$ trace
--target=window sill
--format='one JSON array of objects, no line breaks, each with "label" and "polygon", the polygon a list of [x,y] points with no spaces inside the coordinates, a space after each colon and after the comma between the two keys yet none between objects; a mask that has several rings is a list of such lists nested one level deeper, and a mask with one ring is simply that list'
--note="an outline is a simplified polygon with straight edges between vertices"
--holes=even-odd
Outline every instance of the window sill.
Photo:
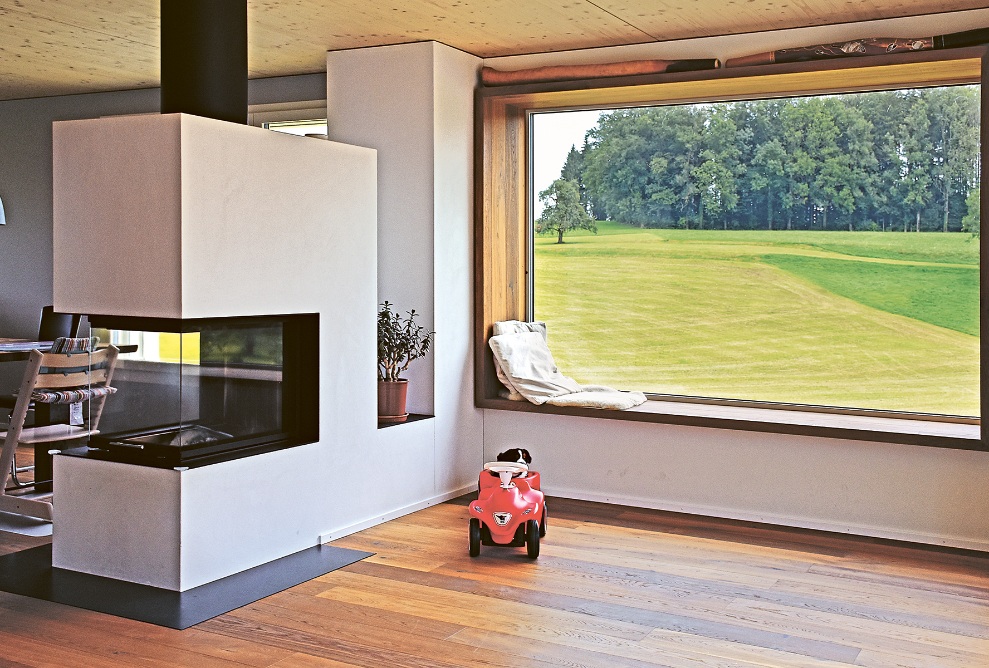
[{"label": "window sill", "polygon": [[981,442],[980,425],[897,418],[821,413],[807,411],[731,406],[652,400],[632,409],[619,411],[531,404],[503,399],[478,399],[478,408],[602,419],[787,434],[970,450],[988,450]]}]

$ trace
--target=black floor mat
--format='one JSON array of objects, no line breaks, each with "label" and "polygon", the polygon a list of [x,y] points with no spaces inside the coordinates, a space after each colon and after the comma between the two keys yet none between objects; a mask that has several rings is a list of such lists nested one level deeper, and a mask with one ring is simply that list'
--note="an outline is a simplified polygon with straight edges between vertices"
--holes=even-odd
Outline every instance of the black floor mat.
[{"label": "black floor mat", "polygon": [[313,547],[183,592],[178,592],[97,576],[52,567],[52,551],[50,544],[0,556],[0,590],[172,628],[183,629],[332,571],[365,558],[371,553],[323,545]]}]

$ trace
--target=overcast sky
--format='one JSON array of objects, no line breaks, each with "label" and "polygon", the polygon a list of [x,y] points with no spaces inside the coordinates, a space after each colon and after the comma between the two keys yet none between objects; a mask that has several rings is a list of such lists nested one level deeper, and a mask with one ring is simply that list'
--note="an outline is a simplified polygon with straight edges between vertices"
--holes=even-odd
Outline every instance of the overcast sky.
[{"label": "overcast sky", "polygon": [[603,112],[596,111],[580,111],[545,113],[535,114],[533,118],[533,170],[534,216],[538,218],[542,210],[538,197],[539,192],[546,189],[559,176],[571,147],[581,148],[587,131],[596,125],[599,115]]}]

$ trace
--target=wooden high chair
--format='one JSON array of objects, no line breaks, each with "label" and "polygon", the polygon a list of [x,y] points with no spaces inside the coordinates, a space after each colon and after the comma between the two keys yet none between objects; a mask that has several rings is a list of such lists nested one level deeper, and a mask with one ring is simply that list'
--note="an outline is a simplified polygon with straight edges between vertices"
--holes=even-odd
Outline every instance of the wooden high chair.
[{"label": "wooden high chair", "polygon": [[[53,452],[68,447],[68,443],[98,433],[98,424],[107,397],[116,391],[110,384],[119,349],[113,346],[90,352],[85,346],[72,344],[89,339],[57,339],[53,350],[66,349],[74,351],[41,353],[38,349],[31,352],[7,430],[0,433],[3,444],[0,450],[0,511],[24,515],[48,521],[52,520],[52,506],[50,498],[10,495],[6,493],[16,451],[19,445],[34,445],[42,443],[64,443]],[[58,424],[30,427],[24,426],[31,402],[51,404],[71,404],[88,402],[88,414],[82,425]]]}]

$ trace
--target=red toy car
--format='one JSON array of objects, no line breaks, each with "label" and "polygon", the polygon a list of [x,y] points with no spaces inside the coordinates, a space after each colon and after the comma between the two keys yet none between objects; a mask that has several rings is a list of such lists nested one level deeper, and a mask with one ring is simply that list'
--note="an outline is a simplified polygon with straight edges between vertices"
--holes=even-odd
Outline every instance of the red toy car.
[{"label": "red toy car", "polygon": [[539,472],[529,471],[526,464],[510,462],[488,462],[479,476],[479,498],[469,504],[469,553],[471,557],[479,556],[481,546],[526,547],[528,558],[538,558],[540,538],[546,534],[546,510],[544,496],[540,489]]}]

